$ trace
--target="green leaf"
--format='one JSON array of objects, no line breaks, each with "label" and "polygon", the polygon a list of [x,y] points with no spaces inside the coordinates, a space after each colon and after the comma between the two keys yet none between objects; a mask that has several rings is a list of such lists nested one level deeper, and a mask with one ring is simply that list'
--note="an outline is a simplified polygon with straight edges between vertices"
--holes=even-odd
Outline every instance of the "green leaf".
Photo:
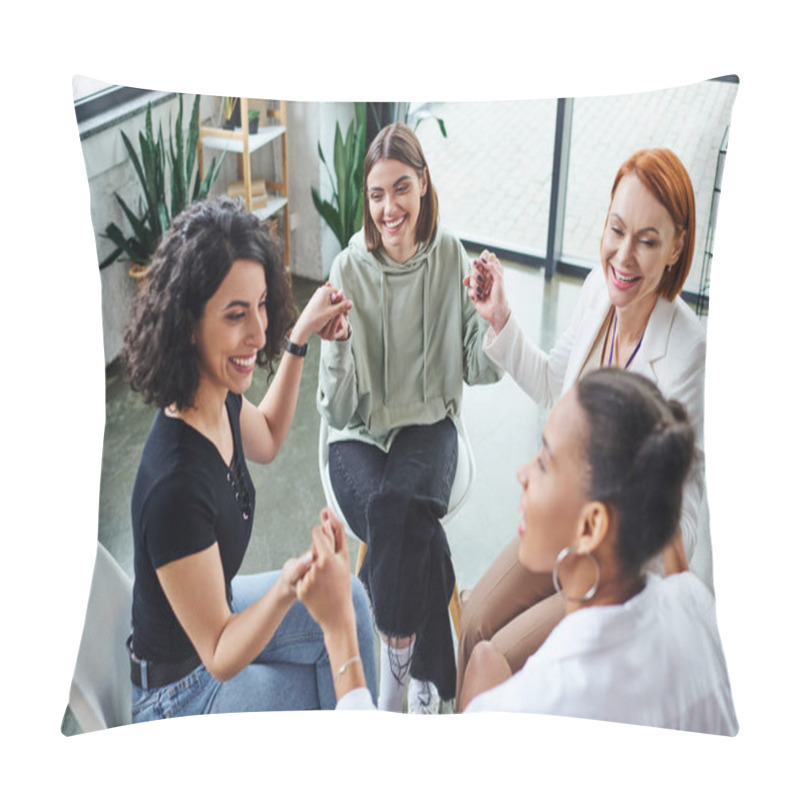
[{"label": "green leaf", "polygon": [[[366,124],[368,108],[368,103],[354,103],[354,119],[350,122],[344,135],[338,121],[335,127],[333,149],[333,169],[329,166],[322,150],[321,143],[318,142],[318,152],[321,162],[325,167],[332,186],[332,196],[330,201],[323,200],[316,189],[312,186],[312,197],[317,211],[336,236],[342,248],[346,247],[352,234],[359,230],[363,221],[363,165],[366,148]],[[375,108],[370,106],[374,115]]]},{"label": "green leaf", "polygon": [[147,216],[140,217],[133,213],[126,203],[119,195],[115,193],[116,198],[133,231],[134,236],[141,244],[140,252],[147,253],[147,261],[152,251],[150,249],[153,239],[158,238],[158,234],[153,232],[151,228],[146,225]]},{"label": "green leaf", "polygon": [[317,191],[312,186],[312,197],[315,207],[325,223],[329,226],[336,237],[343,250],[349,238],[340,223],[340,216],[338,210],[329,202],[321,199]]}]

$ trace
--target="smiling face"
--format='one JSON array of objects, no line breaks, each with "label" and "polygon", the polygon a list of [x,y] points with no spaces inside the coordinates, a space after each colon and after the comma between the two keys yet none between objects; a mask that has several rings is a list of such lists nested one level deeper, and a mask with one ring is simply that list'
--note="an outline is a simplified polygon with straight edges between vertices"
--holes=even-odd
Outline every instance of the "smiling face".
[{"label": "smiling face", "polygon": [[400,161],[392,159],[380,159],[374,164],[366,179],[370,215],[380,235],[383,248],[390,257],[400,263],[405,263],[417,252],[417,227],[422,197],[426,194],[428,182],[426,173],[420,178],[413,168]]},{"label": "smiling face", "polygon": [[659,287],[666,268],[678,259],[685,238],[683,234],[676,236],[676,229],[668,211],[650,191],[635,173],[629,173],[620,180],[611,202],[601,243],[601,260],[611,303],[618,309],[640,308],[648,313],[656,303]]},{"label": "smiling face", "polygon": [[268,321],[266,303],[267,291],[264,267],[257,261],[240,259],[235,261],[219,287],[206,304],[203,315],[196,323],[193,340],[196,348],[200,378],[198,391],[218,392],[224,396],[228,391],[239,394],[249,389],[258,352],[265,346]]},{"label": "smiling face", "polygon": [[558,553],[562,548],[575,544],[582,527],[583,514],[589,501],[587,492],[590,484],[590,474],[585,452],[585,445],[588,423],[577,399],[576,390],[572,388],[556,405],[548,418],[542,437],[542,446],[537,456],[518,470],[518,480],[522,486],[519,561],[528,569],[535,572],[546,572],[552,569]]}]

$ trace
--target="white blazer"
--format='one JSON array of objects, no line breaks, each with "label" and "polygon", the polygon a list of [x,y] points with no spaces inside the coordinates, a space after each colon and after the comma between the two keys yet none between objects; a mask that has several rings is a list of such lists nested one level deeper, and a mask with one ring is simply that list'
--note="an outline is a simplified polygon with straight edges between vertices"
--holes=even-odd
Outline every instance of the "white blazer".
[{"label": "white blazer", "polygon": [[[684,491],[681,526],[686,554],[692,569],[713,592],[704,456],[704,387],[706,340],[703,327],[688,305],[679,297],[672,302],[659,297],[652,313],[640,347],[628,369],[652,379],[667,398],[679,400],[685,407],[696,436],[696,460]],[[575,383],[611,308],[603,272],[599,266],[585,280],[570,324],[550,353],[545,353],[526,337],[513,314],[498,335],[490,328],[484,339],[484,352],[510,375],[539,406],[550,407]]]}]

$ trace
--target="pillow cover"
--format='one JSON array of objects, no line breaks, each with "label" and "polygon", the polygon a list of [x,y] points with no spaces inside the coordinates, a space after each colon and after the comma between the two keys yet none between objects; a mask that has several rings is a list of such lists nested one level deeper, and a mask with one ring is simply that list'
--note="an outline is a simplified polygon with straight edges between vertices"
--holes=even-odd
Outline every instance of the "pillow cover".
[{"label": "pillow cover", "polygon": [[[376,105],[384,121],[398,117],[416,127],[439,196],[441,223],[457,233],[472,254],[486,247],[500,254],[507,266],[509,300],[527,333],[547,350],[567,326],[588,270],[596,265],[612,180],[623,159],[641,147],[670,147],[688,168],[695,191],[697,227],[693,265],[685,286],[685,299],[705,323],[709,311],[711,256],[736,80],[723,79],[635,95],[531,101],[398,103]],[[133,574],[133,546],[130,531],[130,494],[153,413],[127,386],[118,363],[123,332],[137,288],[124,253],[117,254],[116,228],[128,237],[132,231],[125,207],[139,214],[140,187],[129,150],[120,145],[124,134],[139,153],[149,102],[154,147],[161,127],[166,143],[186,129],[195,97],[162,92],[120,98],[122,104],[78,122],[88,178],[102,292],[107,397],[99,517],[99,542],[120,568],[117,583],[124,598]],[[468,507],[447,527],[460,586],[474,586],[515,529],[519,492],[513,470],[530,458],[548,412],[536,409],[509,379],[492,386],[465,390],[464,418],[472,440],[479,474]],[[332,195],[329,169],[317,156],[318,142],[332,167],[336,121],[345,129],[352,115],[352,103],[287,102],[285,142],[278,136],[251,154],[256,209],[264,187],[282,177],[284,147],[293,148],[288,173],[290,215],[285,223],[270,215],[284,244],[289,239],[294,288],[299,305],[326,275],[340,243],[319,214],[310,192],[313,185],[324,200]],[[292,435],[281,454],[280,467],[250,467],[258,497],[253,536],[242,572],[279,569],[288,557],[302,553],[325,499],[317,477],[317,414],[314,402],[319,343],[312,339]],[[209,193],[236,192],[242,166],[236,153],[228,152],[212,166],[211,157],[225,152],[225,146],[204,148],[204,171],[220,170]],[[198,104],[199,124],[223,124],[225,101],[218,97],[202,96]],[[692,568],[713,587],[710,543],[704,540]],[[97,635],[89,626],[108,624],[89,614],[84,635],[89,648]],[[262,377],[247,394],[257,400],[267,384]],[[264,115],[272,103],[250,99]],[[65,732],[80,730],[68,715]],[[115,719],[124,721],[125,710],[117,704]],[[560,181],[553,182],[554,164],[558,164]],[[126,662],[117,660],[114,667],[124,673]]]}]

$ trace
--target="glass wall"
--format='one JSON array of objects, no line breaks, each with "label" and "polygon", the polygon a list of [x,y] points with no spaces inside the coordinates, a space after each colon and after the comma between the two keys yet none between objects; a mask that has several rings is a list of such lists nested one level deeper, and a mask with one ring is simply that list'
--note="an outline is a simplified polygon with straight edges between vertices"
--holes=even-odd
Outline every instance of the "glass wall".
[{"label": "glass wall", "polygon": [[720,148],[726,135],[738,84],[721,81],[707,81],[702,83],[655,92],[619,96],[576,98],[574,102],[570,146],[562,260],[589,266],[597,263],[600,239],[610,196],[609,192],[618,168],[625,159],[636,150],[649,147],[668,147],[676,153],[688,170],[695,192],[697,231],[692,269],[684,289],[691,292],[699,291]]},{"label": "glass wall", "polygon": [[496,248],[543,255],[546,249],[555,123],[556,100],[539,101],[438,103],[425,107],[434,115],[443,119],[448,137],[443,137],[435,120],[426,117],[415,130],[422,144],[439,197],[442,223],[463,239],[481,242]]},{"label": "glass wall", "polygon": [[424,118],[417,129],[439,194],[442,221],[465,241],[534,258],[541,263],[546,258],[549,217],[560,211],[563,219],[563,238],[552,247],[558,263],[588,269],[596,265],[611,185],[619,165],[638,148],[660,146],[672,148],[687,167],[695,189],[697,228],[693,265],[684,291],[703,295],[708,280],[710,233],[716,178],[724,160],[721,156],[738,82],[714,80],[676,88],[631,95],[583,98],[572,100],[571,123],[566,125],[560,144],[565,154],[566,191],[551,203],[551,183],[556,132],[557,100],[438,103],[423,107],[444,121],[448,136],[443,137],[434,119]]}]

